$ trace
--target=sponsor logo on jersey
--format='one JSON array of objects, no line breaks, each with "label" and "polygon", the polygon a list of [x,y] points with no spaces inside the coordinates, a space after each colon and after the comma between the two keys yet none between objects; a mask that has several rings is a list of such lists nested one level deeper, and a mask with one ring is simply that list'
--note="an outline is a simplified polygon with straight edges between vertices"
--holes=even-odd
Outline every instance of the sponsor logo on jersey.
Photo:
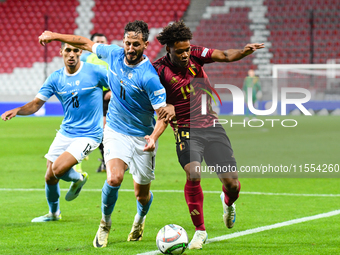
[{"label": "sponsor logo on jersey", "polygon": [[209,50],[208,48],[204,48],[204,49],[201,55],[203,57],[207,56],[206,55]]},{"label": "sponsor logo on jersey", "polygon": [[158,96],[165,93],[165,89],[163,87],[162,89],[155,91],[154,90],[154,95],[157,96]]}]

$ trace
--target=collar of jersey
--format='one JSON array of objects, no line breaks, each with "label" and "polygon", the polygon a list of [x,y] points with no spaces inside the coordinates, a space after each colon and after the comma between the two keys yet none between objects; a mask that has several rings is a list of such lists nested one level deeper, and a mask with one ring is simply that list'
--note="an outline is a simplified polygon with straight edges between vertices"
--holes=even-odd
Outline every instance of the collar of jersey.
[{"label": "collar of jersey", "polygon": [[148,58],[147,56],[143,54],[143,55],[145,59],[137,64],[135,65],[129,65],[125,63],[125,56],[123,62],[125,66],[132,68],[138,67],[139,66],[146,62],[147,62]]},{"label": "collar of jersey", "polygon": [[75,73],[71,74],[70,74],[67,72],[66,67],[64,67],[64,71],[65,75],[70,76],[74,76],[78,74],[81,70],[83,66],[83,62],[81,61],[80,61],[81,63],[79,68]]}]

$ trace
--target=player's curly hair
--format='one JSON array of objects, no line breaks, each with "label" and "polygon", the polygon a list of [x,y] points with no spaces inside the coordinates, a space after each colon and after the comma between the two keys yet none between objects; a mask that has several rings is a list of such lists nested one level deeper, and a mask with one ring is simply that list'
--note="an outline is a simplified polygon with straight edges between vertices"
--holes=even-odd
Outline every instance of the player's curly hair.
[{"label": "player's curly hair", "polygon": [[190,40],[192,39],[192,33],[189,27],[186,26],[183,20],[179,21],[177,21],[163,28],[162,32],[157,36],[158,41],[163,45],[168,45],[166,46],[172,47],[173,46],[175,42]]},{"label": "player's curly hair", "polygon": [[124,35],[129,32],[142,33],[142,37],[144,42],[148,40],[149,34],[148,24],[145,22],[141,20],[135,20],[134,22],[130,22],[125,26],[124,31]]}]

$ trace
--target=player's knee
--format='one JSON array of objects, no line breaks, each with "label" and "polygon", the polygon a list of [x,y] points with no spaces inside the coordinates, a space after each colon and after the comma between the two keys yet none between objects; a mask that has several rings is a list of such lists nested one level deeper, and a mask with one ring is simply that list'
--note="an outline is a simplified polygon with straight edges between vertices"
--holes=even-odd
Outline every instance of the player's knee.
[{"label": "player's knee", "polygon": [[64,172],[62,167],[59,165],[53,164],[52,167],[52,171],[54,176],[58,178],[61,178],[59,177],[63,176]]},{"label": "player's knee", "polygon": [[107,183],[111,186],[115,187],[120,186],[123,180],[124,175],[118,174],[117,175],[111,176],[107,178]]},{"label": "player's knee", "polygon": [[231,192],[237,192],[239,187],[238,188],[239,183],[238,179],[228,178],[226,178],[223,183],[226,189]]},{"label": "player's knee", "polygon": [[48,171],[47,171],[45,175],[45,182],[49,185],[53,185],[57,184],[59,180],[52,174],[54,173],[52,173]]}]

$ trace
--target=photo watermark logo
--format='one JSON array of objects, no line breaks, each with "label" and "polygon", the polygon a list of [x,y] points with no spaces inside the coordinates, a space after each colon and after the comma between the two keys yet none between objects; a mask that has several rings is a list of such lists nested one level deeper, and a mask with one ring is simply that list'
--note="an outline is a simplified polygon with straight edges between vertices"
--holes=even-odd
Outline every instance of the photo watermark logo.
[{"label": "photo watermark logo", "polygon": [[[287,115],[287,105],[292,104],[296,106],[303,114],[308,116],[313,115],[302,105],[311,99],[311,95],[310,91],[304,88],[288,87],[282,87],[280,92],[281,96],[280,107],[281,105],[281,115]],[[214,88],[210,86],[211,91],[215,93],[219,100],[222,106],[221,98],[215,89],[228,89],[231,93],[233,101],[233,115],[245,115],[245,103],[244,94],[242,90],[238,87],[234,85],[228,84],[216,84]],[[276,112],[278,104],[278,89],[276,85],[273,85],[272,90],[272,103],[270,108],[263,110],[255,109],[253,100],[252,95],[252,88],[248,88],[247,99],[247,104],[250,112],[255,115],[262,116],[266,116],[271,115]],[[274,123],[277,121],[281,121],[281,126],[286,127],[294,127],[297,125],[297,121],[293,119],[287,119],[283,120],[275,119],[265,119],[264,121],[259,119],[252,119],[247,122],[248,126],[253,127],[262,127],[266,122],[271,123],[271,127],[274,127]],[[207,93],[202,95],[201,100],[201,115],[207,115],[207,94],[209,95],[217,106],[217,103],[211,92],[205,89],[199,88]],[[246,125],[246,121],[241,122],[237,122],[229,121],[225,119],[216,119],[213,126],[215,127],[216,124],[227,124],[228,122],[232,125],[241,124],[245,127]],[[288,93],[293,93],[303,95],[303,97],[299,98],[288,98]]]}]

